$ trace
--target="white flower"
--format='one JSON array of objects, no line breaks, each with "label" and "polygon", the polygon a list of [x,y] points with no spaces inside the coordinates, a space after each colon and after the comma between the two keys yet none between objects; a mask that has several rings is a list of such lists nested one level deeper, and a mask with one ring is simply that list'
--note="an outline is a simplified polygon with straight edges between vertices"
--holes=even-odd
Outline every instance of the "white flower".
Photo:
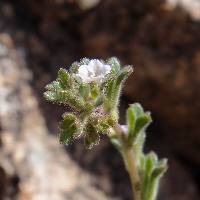
[{"label": "white flower", "polygon": [[90,60],[89,64],[86,65],[86,64],[80,66],[76,75],[80,77],[84,83],[96,82],[97,83],[102,83],[105,77],[111,70],[111,66],[109,65],[104,64],[100,61],[97,59],[93,59],[91,60]]},{"label": "white flower", "polygon": [[128,126],[126,125],[120,125],[120,126],[122,130],[125,134],[128,134]]}]

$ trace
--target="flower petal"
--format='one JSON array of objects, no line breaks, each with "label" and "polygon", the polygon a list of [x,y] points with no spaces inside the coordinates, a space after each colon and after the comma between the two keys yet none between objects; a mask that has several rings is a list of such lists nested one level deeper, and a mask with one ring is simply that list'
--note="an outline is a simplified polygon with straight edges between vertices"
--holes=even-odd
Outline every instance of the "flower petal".
[{"label": "flower petal", "polygon": [[88,79],[89,73],[88,75],[87,65],[81,65],[78,70],[77,77],[78,75],[81,79],[82,78],[83,81],[87,79]]},{"label": "flower petal", "polygon": [[109,65],[104,65],[105,75],[109,73],[110,73],[111,69],[111,66]]},{"label": "flower petal", "polygon": [[122,130],[125,134],[128,134],[128,126],[126,125],[120,125]]},{"label": "flower petal", "polygon": [[87,66],[87,67],[89,74],[95,75],[96,68],[96,64],[94,59],[92,60],[91,60]]},{"label": "flower petal", "polygon": [[104,65],[100,60],[96,59],[91,59],[88,65],[82,65],[80,66],[78,71],[77,76],[81,77],[83,82],[89,83],[94,81],[98,83],[102,83],[106,75],[106,74],[110,73],[111,69],[111,66],[109,65]]}]

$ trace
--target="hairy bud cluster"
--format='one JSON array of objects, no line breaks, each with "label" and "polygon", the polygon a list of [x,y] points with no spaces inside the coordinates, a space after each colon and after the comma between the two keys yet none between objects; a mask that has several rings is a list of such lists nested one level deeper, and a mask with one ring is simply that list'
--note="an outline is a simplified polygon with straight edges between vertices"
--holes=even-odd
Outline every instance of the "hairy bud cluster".
[{"label": "hairy bud cluster", "polygon": [[58,77],[56,81],[54,81],[46,86],[47,91],[44,93],[44,97],[49,101],[70,106],[75,111],[72,113],[64,113],[62,122],[60,124],[60,143],[69,144],[74,139],[81,135],[83,135],[85,139],[85,143],[88,148],[90,148],[99,142],[100,134],[109,134],[109,129],[117,123],[118,115],[118,103],[122,85],[124,81],[131,73],[133,71],[131,66],[127,66],[122,68],[120,62],[115,58],[109,58],[106,62],[96,59],[92,59],[90,60],[85,58],[78,62],[73,63],[68,71],[61,68],[58,73]]}]

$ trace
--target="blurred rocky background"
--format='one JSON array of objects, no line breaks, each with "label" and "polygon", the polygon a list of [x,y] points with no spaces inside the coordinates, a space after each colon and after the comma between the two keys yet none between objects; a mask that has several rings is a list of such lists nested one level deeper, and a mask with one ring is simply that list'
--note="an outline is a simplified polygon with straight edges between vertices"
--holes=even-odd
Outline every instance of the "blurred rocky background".
[{"label": "blurred rocky background", "polygon": [[68,147],[63,147],[58,143],[57,132],[57,125],[65,108],[46,103],[43,98],[44,86],[55,78],[59,68],[69,66],[73,61],[86,56],[90,57],[105,58],[116,56],[125,64],[133,64],[135,71],[127,82],[124,93],[122,94],[121,109],[122,117],[127,104],[133,102],[141,102],[146,110],[151,110],[154,120],[148,132],[146,150],[156,150],[160,156],[169,158],[169,170],[162,183],[158,200],[198,200],[200,189],[200,129],[199,125],[200,111],[200,0],[194,0],[39,0],[0,0],[0,7],[0,199],[5,200],[117,200],[131,200],[131,193],[130,184],[120,156],[105,137],[100,144],[91,151],[85,150],[81,141]]}]

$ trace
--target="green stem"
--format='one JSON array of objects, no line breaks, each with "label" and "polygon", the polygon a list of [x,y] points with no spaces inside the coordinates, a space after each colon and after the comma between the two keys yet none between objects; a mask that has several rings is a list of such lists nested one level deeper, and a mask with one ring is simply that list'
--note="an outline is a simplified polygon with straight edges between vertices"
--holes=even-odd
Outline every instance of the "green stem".
[{"label": "green stem", "polygon": [[141,183],[140,178],[136,164],[136,160],[134,152],[132,148],[128,145],[127,146],[127,141],[126,136],[121,128],[119,124],[117,124],[114,128],[115,132],[117,136],[121,142],[122,146],[121,152],[127,171],[128,171],[131,183],[134,200],[141,200],[141,190],[140,185]]}]

